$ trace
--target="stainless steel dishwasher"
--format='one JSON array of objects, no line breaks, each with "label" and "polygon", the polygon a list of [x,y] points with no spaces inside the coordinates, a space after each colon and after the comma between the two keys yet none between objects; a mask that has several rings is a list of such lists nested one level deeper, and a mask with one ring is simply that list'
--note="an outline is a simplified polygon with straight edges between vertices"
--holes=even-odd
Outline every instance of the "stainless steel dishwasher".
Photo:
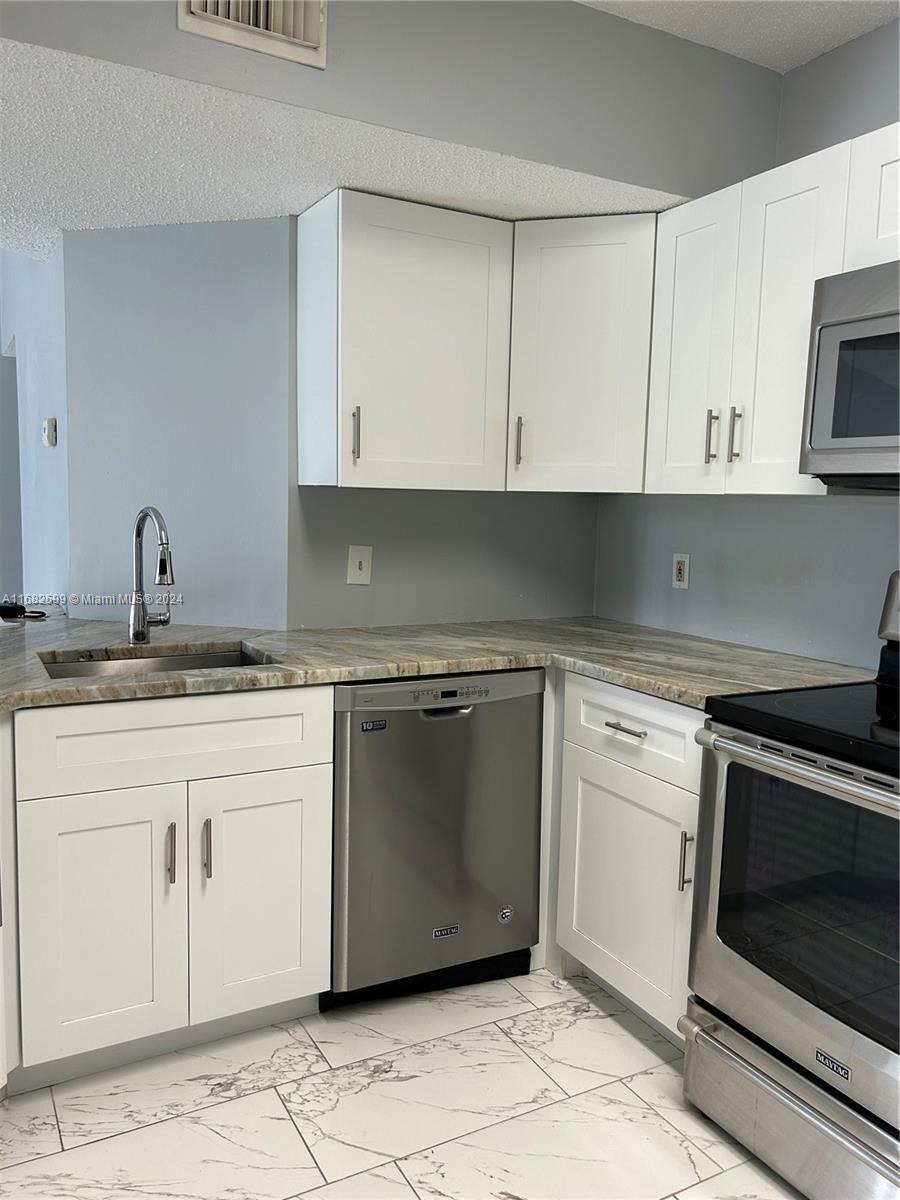
[{"label": "stainless steel dishwasher", "polygon": [[542,719],[544,676],[542,669],[336,687],[333,993],[344,993],[529,948],[537,941]]}]

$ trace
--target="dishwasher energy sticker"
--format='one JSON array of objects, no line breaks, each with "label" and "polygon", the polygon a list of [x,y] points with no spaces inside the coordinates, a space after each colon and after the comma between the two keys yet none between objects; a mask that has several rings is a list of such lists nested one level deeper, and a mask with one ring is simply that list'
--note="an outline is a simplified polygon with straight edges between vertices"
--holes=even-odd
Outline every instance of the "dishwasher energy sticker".
[{"label": "dishwasher energy sticker", "polygon": [[451,936],[458,935],[460,931],[460,924],[455,924],[442,927],[434,928],[432,932],[432,938],[435,940]]},{"label": "dishwasher energy sticker", "polygon": [[378,719],[376,720],[365,720],[361,722],[361,731],[365,733],[379,732],[387,730],[387,721],[384,719]]}]

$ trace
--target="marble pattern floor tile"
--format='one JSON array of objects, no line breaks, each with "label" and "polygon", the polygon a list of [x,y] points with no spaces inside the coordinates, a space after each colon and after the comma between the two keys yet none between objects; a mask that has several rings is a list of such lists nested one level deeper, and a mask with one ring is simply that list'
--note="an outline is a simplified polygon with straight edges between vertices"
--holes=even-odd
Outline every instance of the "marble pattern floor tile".
[{"label": "marble pattern floor tile", "polygon": [[395,1163],[390,1164],[316,1188],[310,1192],[304,1193],[303,1200],[417,1200],[415,1193]]},{"label": "marble pattern floor tile", "polygon": [[564,1097],[564,1093],[495,1026],[489,1025],[343,1067],[277,1089],[328,1182],[360,1172]]},{"label": "marble pattern floor tile", "polygon": [[678,1200],[805,1200],[800,1193],[758,1161],[754,1159],[734,1167],[712,1178],[677,1192]]},{"label": "marble pattern floor tile", "polygon": [[519,1046],[570,1096],[680,1057],[679,1050],[618,1001],[602,993],[589,998],[567,1002],[499,1022],[499,1026]]},{"label": "marble pattern floor tile", "polygon": [[63,1145],[67,1149],[247,1095],[328,1069],[328,1064],[298,1020],[178,1051],[55,1086],[53,1090]]},{"label": "marble pattern floor tile", "polygon": [[599,986],[586,977],[573,977],[565,979],[556,976],[546,969],[540,969],[523,976],[511,977],[508,981],[536,1007],[541,1008],[557,1004],[564,1001],[606,994]]},{"label": "marble pattern floor tile", "polygon": [[632,1091],[668,1120],[723,1169],[728,1169],[751,1158],[751,1152],[730,1137],[721,1129],[686,1101],[683,1095],[681,1061],[675,1061],[622,1080]]},{"label": "marble pattern floor tile", "polygon": [[164,1122],[9,1169],[0,1174],[1,1200],[190,1200],[286,1200],[321,1184],[321,1176],[274,1089],[225,1103],[210,1110]]},{"label": "marble pattern floor tile", "polygon": [[533,1011],[533,1005],[509,982],[498,980],[452,989],[428,992],[413,996],[365,1003],[313,1015],[302,1019],[305,1027],[331,1065],[336,1067],[485,1024],[520,1013]]},{"label": "marble pattern floor tile", "polygon": [[550,1200],[652,1200],[705,1180],[720,1168],[651,1107],[618,1082],[498,1124],[402,1160],[399,1166],[422,1200]]},{"label": "marble pattern floor tile", "polygon": [[61,1146],[51,1092],[49,1087],[12,1097],[0,1103],[0,1169],[60,1151]]}]

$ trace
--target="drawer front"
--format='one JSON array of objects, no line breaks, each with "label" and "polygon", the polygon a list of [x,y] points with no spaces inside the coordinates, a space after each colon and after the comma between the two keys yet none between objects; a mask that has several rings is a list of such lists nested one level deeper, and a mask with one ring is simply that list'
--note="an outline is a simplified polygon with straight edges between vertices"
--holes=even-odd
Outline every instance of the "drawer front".
[{"label": "drawer front", "polygon": [[23,800],[279,769],[331,762],[333,755],[333,687],[312,687],[29,709],[15,714],[17,798]]},{"label": "drawer front", "polygon": [[704,717],[699,711],[569,672],[565,684],[565,740],[695,793],[699,793],[702,750],[694,740],[695,731],[703,725]]}]

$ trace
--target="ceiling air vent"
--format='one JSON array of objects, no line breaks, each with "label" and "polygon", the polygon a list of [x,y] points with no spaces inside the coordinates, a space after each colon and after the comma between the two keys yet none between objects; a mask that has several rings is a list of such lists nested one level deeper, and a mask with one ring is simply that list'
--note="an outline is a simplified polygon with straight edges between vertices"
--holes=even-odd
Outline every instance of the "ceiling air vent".
[{"label": "ceiling air vent", "polygon": [[177,24],[180,29],[239,46],[320,68],[325,68],[326,19],[325,0],[177,0]]}]

